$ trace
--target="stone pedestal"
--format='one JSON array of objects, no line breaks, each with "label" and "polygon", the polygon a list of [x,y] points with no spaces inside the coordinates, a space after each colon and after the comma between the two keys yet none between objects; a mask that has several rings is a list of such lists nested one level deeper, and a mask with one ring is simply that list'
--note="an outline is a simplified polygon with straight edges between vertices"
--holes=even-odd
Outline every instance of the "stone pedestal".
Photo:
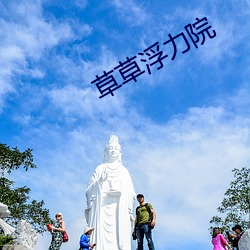
[{"label": "stone pedestal", "polygon": [[25,247],[24,247],[20,245],[6,245],[2,247],[2,250],[26,250]]}]

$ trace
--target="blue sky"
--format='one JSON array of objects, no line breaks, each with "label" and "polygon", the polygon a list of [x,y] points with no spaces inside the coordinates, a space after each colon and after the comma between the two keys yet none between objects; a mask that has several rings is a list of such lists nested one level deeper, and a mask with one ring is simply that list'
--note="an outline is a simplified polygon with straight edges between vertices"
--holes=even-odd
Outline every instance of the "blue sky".
[{"label": "blue sky", "polygon": [[[104,147],[111,133],[119,136],[123,152],[123,162],[130,172],[137,193],[144,193],[147,201],[152,203],[157,214],[157,224],[153,235],[157,250],[196,249],[212,249],[211,240],[208,230],[210,218],[214,215],[232,178],[231,169],[250,165],[250,121],[249,44],[250,0],[158,1],[114,0],[104,1],[73,0],[69,3],[63,0],[17,1],[2,1],[0,3],[0,138],[1,142],[21,149],[32,148],[38,168],[27,173],[19,170],[10,177],[15,180],[17,186],[26,185],[32,189],[31,198],[43,199],[53,215],[58,211],[63,212],[70,240],[62,249],[77,249],[79,238],[85,226],[84,213],[86,205],[85,188],[96,166],[102,162]],[[151,74],[145,73],[114,91],[114,96],[108,95],[100,99],[100,93],[95,85],[90,83],[98,76],[113,69],[129,57],[133,57],[158,41],[161,49],[168,57],[162,61],[163,67],[157,71],[158,64],[153,65]],[[211,40],[207,35],[204,45],[199,40],[197,49],[189,38],[190,50],[183,54],[187,46],[181,38],[176,39],[177,51],[176,58],[172,60],[173,46],[162,44],[168,40],[168,34],[175,36],[185,31],[184,26],[195,23],[196,18],[201,19],[207,17],[208,23],[217,34]],[[45,233],[38,241],[37,250],[47,249],[50,242],[50,233]],[[114,78],[121,84],[121,76],[115,71]],[[141,70],[147,70],[144,64],[138,60]]]}]

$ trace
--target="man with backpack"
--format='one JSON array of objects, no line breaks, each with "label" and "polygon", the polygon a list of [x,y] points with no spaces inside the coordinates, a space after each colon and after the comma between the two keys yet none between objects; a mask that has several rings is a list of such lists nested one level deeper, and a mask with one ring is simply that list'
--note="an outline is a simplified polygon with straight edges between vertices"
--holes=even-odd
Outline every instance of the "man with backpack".
[{"label": "man with backpack", "polygon": [[145,203],[144,201],[144,197],[142,194],[138,194],[137,197],[137,201],[138,201],[140,205],[136,208],[136,215],[133,234],[132,233],[133,238],[136,236],[138,244],[138,250],[143,250],[143,242],[144,236],[145,234],[148,244],[148,246],[149,250],[155,250],[154,245],[152,238],[152,229],[154,228],[156,220],[156,214],[151,204],[149,203]]}]

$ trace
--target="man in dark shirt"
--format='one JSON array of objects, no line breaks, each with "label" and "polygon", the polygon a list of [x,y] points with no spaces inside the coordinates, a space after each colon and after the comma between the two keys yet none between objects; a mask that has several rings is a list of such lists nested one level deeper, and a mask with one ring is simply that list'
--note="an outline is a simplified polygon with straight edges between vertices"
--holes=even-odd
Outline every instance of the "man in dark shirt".
[{"label": "man in dark shirt", "polygon": [[230,237],[233,237],[233,243],[232,241],[234,249],[240,250],[239,249],[238,243],[241,237],[244,232],[240,225],[235,225],[232,229],[236,234],[237,235],[231,234],[230,233]]}]

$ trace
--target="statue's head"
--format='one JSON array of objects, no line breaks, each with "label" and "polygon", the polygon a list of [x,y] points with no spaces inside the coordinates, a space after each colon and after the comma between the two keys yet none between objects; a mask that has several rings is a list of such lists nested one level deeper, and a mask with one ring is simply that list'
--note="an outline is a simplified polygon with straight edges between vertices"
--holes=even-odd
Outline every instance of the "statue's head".
[{"label": "statue's head", "polygon": [[119,161],[117,162],[121,162],[121,153],[122,155],[121,145],[119,143],[119,138],[115,135],[111,135],[109,139],[109,141],[105,148],[104,153],[104,162],[113,162],[117,160]]}]

